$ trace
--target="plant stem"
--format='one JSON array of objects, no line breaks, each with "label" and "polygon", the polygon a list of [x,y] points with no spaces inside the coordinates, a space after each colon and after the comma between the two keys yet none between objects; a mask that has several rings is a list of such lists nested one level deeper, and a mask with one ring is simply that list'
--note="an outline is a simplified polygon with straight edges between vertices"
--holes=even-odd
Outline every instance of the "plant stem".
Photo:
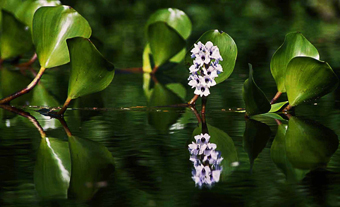
[{"label": "plant stem", "polygon": [[199,124],[202,123],[202,120],[196,108],[191,106],[189,106],[190,108],[194,113],[196,117],[196,119],[197,119]]},{"label": "plant stem", "polygon": [[35,62],[37,58],[37,54],[35,52],[34,54],[30,60],[28,62],[22,63],[16,66],[19,67],[25,67],[30,66]]},{"label": "plant stem", "polygon": [[151,74],[155,74],[159,67],[155,66],[152,71]]},{"label": "plant stem", "polygon": [[283,112],[287,112],[291,109],[292,109],[293,106],[289,105],[283,109]]},{"label": "plant stem", "polygon": [[58,118],[58,119],[62,125],[68,137],[71,137],[72,135],[72,134],[67,125],[66,121],[62,118]]},{"label": "plant stem", "polygon": [[63,115],[65,112],[69,104],[72,99],[68,97],[65,102],[63,106],[60,111],[59,110],[57,114],[59,115]]},{"label": "plant stem", "polygon": [[195,105],[196,100],[198,99],[199,95],[195,95],[188,103],[188,105],[193,106],[191,105]]},{"label": "plant stem", "polygon": [[202,107],[201,111],[202,117],[205,113],[207,100],[207,97],[205,96],[203,97],[202,98]]},{"label": "plant stem", "polygon": [[202,113],[202,134],[206,134],[205,133],[209,134],[208,129],[206,122],[205,115],[206,114]]},{"label": "plant stem", "polygon": [[46,69],[47,68],[41,67],[38,74],[36,76],[30,84],[25,88],[20,91],[13,94],[5,98],[0,100],[0,104],[7,104],[14,99],[25,94],[29,92],[36,86],[43,74]]},{"label": "plant stem", "polygon": [[270,104],[274,104],[278,99],[280,97],[282,93],[283,92],[277,92],[273,99],[270,101]]}]

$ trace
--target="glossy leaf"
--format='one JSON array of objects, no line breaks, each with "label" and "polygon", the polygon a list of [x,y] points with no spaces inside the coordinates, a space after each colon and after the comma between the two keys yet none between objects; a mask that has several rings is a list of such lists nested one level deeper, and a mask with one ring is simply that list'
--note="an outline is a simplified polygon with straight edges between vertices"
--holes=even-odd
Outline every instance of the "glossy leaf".
[{"label": "glossy leaf", "polygon": [[[211,30],[206,32],[196,41],[196,43],[200,41],[204,44],[209,41],[210,41],[216,46],[219,48],[220,54],[224,60],[219,62],[223,68],[223,72],[219,74],[217,78],[215,78],[215,80],[217,84],[222,82],[228,78],[232,73],[234,69],[237,56],[237,48],[236,44],[232,38],[226,33],[222,31],[215,30]],[[188,69],[193,63],[193,59],[191,57],[191,52],[190,52],[193,47],[193,45],[189,50],[189,51],[186,55],[185,59],[185,63]]]},{"label": "glossy leaf", "polygon": [[155,64],[156,68],[160,66],[166,62],[171,58],[181,51],[185,45],[185,41],[182,36],[177,33],[174,29],[163,22],[158,22],[151,24],[148,28],[148,40]]},{"label": "glossy leaf", "polygon": [[286,154],[286,137],[285,139],[286,132],[288,128],[288,124],[284,123],[283,123],[278,126],[278,128],[277,133],[272,144],[270,152],[271,152],[271,157],[273,161],[279,169],[283,171],[283,172],[286,176],[287,181],[293,182],[300,181],[302,180],[309,171],[310,170],[303,170],[295,168],[292,165],[289,161]]},{"label": "glossy leaf", "polygon": [[183,39],[187,39],[188,38],[190,34],[192,29],[192,25],[190,20],[188,16],[182,11],[174,8],[169,8],[167,9],[161,9],[152,14],[148,20],[146,26],[146,32],[148,32],[148,27],[153,24],[157,22],[163,22],[165,23],[176,31]]},{"label": "glossy leaf", "polygon": [[85,201],[90,200],[93,196],[100,188],[105,187],[107,183],[108,176],[113,173],[114,169],[114,162],[113,158],[111,154],[106,147],[96,142],[89,140],[71,136],[69,140],[72,164],[72,171],[69,189],[68,193],[70,197],[76,198],[78,200]]},{"label": "glossy leaf", "polygon": [[152,71],[152,67],[150,58],[151,52],[151,50],[149,44],[147,44],[144,49],[143,54],[143,72],[147,73],[151,73]]},{"label": "glossy leaf", "polygon": [[271,60],[270,66],[272,74],[276,82],[278,91],[281,92],[286,92],[286,84],[285,80],[286,76],[286,72],[288,64],[294,57],[301,56],[306,56],[314,58],[319,60],[319,54],[316,48],[299,32],[293,32],[286,35],[284,42],[274,54]]},{"label": "glossy leaf", "polygon": [[71,65],[71,73],[69,82],[68,95],[69,98],[74,99],[78,97],[93,93],[100,91],[104,89],[111,83],[114,76],[114,66],[103,57],[90,40],[84,38],[78,37],[79,38],[74,38],[67,41],[68,46],[70,51]]},{"label": "glossy leaf", "polygon": [[[228,175],[232,173],[235,168],[234,168],[233,164],[237,164],[235,163],[238,162],[238,157],[236,149],[234,142],[230,136],[225,132],[215,127],[208,124],[207,125],[207,129],[210,136],[210,138],[209,142],[212,143],[216,144],[217,147],[216,150],[221,152],[221,156],[223,157],[223,161],[221,163],[222,168],[223,166],[223,170],[221,173],[221,180],[224,181],[228,179]],[[193,131],[193,136],[203,133],[202,130],[202,124],[201,124]],[[194,141],[196,140],[191,140]]]},{"label": "glossy leaf", "polygon": [[271,109],[270,109],[269,113],[274,113],[279,111],[283,109],[288,103],[288,101],[284,101],[286,102],[282,102],[276,103],[271,105]]},{"label": "glossy leaf", "polygon": [[18,8],[18,5],[22,3],[22,1],[20,0],[1,0],[0,4],[0,8],[2,8],[7,11],[12,13],[13,14],[15,13]]},{"label": "glossy leaf", "polygon": [[328,63],[311,58],[307,57],[297,57],[292,59],[287,68],[286,81],[285,79],[286,84],[287,94],[289,103],[291,106],[295,106],[307,100],[317,98],[322,96],[330,92],[336,88],[339,81],[337,75],[333,72],[332,68],[328,64]]},{"label": "glossy leaf", "polygon": [[265,147],[270,137],[271,133],[269,126],[258,121],[253,120],[249,118],[246,122],[246,127],[245,131],[244,136],[243,146],[248,155],[250,163],[252,169],[254,161]]},{"label": "glossy leaf", "polygon": [[[180,115],[174,111],[174,108],[168,107],[160,107],[158,111],[155,107],[149,112],[148,117],[149,124],[153,126],[162,133],[167,133],[167,130],[168,132],[170,126],[176,122]],[[152,107],[173,105],[183,103],[183,100],[175,93],[166,87],[159,83],[156,83],[152,91],[148,105]]]},{"label": "glossy leaf", "polygon": [[291,117],[288,124],[288,129],[286,133],[286,150],[289,161],[295,168],[304,169],[313,169],[318,167],[322,167],[326,166],[330,159],[330,158],[338,148],[339,143],[337,135],[330,129],[310,120],[306,120],[300,119],[296,117]]},{"label": "glossy leaf", "polygon": [[246,114],[249,116],[268,112],[271,108],[271,106],[265,95],[262,90],[258,87],[254,80],[253,75],[253,70],[251,65],[249,63],[249,77],[244,83],[242,92],[243,96],[243,99],[245,103],[246,110]]},{"label": "glossy leaf", "polygon": [[71,161],[68,142],[62,141],[58,139],[54,138],[42,138],[40,144],[37,155],[37,158],[34,171],[34,180],[35,188],[39,196],[45,199],[67,198],[67,193],[69,185],[71,173]]},{"label": "glossy leaf", "polygon": [[1,47],[0,50],[1,55],[1,59],[5,59],[12,58],[18,56],[27,52],[31,49],[32,45],[32,41],[30,32],[29,31],[24,24],[18,21],[14,16],[14,15],[4,10],[2,10],[2,30],[0,38]]},{"label": "glossy leaf", "polygon": [[70,60],[69,54],[66,42],[66,38],[67,39],[75,37],[80,37],[89,38],[91,35],[91,29],[87,21],[79,14],[72,8],[68,6],[58,6],[54,7],[42,7],[37,10],[34,15],[33,22],[33,40],[39,60],[41,66],[46,68],[50,68],[68,63]]},{"label": "glossy leaf", "polygon": [[56,6],[61,4],[62,3],[58,0],[28,0],[21,3],[19,4],[21,5],[17,5],[17,9],[15,12],[16,19],[17,18],[27,26],[30,28],[32,28],[32,26],[34,14],[36,11],[38,9],[43,6]]}]

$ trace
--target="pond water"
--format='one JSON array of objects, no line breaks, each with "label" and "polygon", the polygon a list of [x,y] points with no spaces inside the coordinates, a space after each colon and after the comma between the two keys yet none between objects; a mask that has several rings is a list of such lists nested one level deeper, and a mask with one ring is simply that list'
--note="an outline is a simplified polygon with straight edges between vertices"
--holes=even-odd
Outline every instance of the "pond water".
[{"label": "pond water", "polygon": [[[192,18],[194,31],[188,42],[193,43],[205,30],[218,28],[230,34],[235,40],[239,51],[235,69],[229,79],[213,88],[207,102],[206,123],[200,125],[193,109],[168,106],[187,102],[193,97],[193,91],[187,84],[188,73],[186,68],[169,66],[154,77],[147,74],[117,70],[113,81],[109,87],[101,92],[74,100],[65,115],[65,120],[59,120],[43,115],[47,108],[61,106],[67,96],[69,65],[47,70],[38,86],[30,93],[11,103],[15,108],[4,106],[0,109],[0,206],[243,206],[340,206],[340,152],[338,148],[340,132],[340,104],[339,87],[333,92],[319,99],[298,105],[292,117],[283,116],[280,121],[264,116],[245,120],[242,87],[248,76],[248,63],[253,63],[256,82],[270,100],[276,94],[276,86],[269,69],[271,56],[284,40],[284,35],[291,31],[301,31],[318,49],[322,60],[327,61],[339,77],[340,71],[339,27],[337,21],[324,21],[314,17],[295,3],[281,9],[277,7],[269,12],[259,9],[253,12],[254,1],[242,10],[242,4],[229,1],[220,1],[225,7],[213,3],[211,9],[199,2],[188,6],[184,3],[168,1],[164,6],[158,0],[152,7],[123,2],[116,7],[109,4],[98,4],[104,12],[94,13],[95,3],[91,1],[82,2],[74,0],[72,6],[87,18],[93,27],[94,34],[106,44],[97,47],[119,68],[142,66],[143,38],[143,27],[153,7],[173,6],[179,5]],[[217,159],[224,158],[219,164],[209,164],[214,172],[213,181],[197,180],[197,176],[205,173],[192,162],[193,156],[205,163],[203,155],[191,156],[188,145],[196,142],[194,136],[203,132],[210,134],[210,144],[216,144]],[[29,71],[20,71],[7,63],[1,69],[1,95],[4,96],[24,87],[32,77]],[[118,20],[110,26],[105,25],[113,15]],[[195,107],[199,113],[201,109],[200,99]],[[113,7],[117,12],[109,15]],[[284,94],[279,100],[287,100]],[[210,15],[200,15],[207,11]]]}]

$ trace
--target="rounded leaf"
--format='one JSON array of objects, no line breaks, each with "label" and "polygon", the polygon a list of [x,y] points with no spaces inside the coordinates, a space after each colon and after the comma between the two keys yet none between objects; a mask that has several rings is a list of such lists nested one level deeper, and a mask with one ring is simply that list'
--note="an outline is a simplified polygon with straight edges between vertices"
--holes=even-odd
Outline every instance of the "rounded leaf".
[{"label": "rounded leaf", "polygon": [[[223,72],[219,74],[217,78],[215,78],[215,80],[217,84],[222,82],[228,78],[230,76],[234,69],[236,61],[237,53],[237,48],[236,44],[232,38],[226,33],[222,31],[215,30],[211,30],[206,32],[196,41],[196,43],[200,41],[204,44],[209,41],[210,41],[214,44],[213,45],[218,47],[223,60],[219,62],[223,68]],[[186,55],[185,59],[185,63],[188,69],[193,63],[193,59],[191,57],[191,49],[195,46],[192,46],[188,53]]]},{"label": "rounded leaf", "polygon": [[249,117],[250,116],[258,114],[267,113],[271,108],[271,106],[265,95],[261,89],[257,86],[253,78],[253,70],[251,64],[249,64],[249,78],[244,82],[242,94],[243,94],[243,99],[245,103],[246,109],[246,113]]},{"label": "rounded leaf", "polygon": [[68,93],[68,97],[72,99],[82,96],[100,91],[104,89],[111,83],[115,73],[114,66],[104,58],[101,54],[92,43],[89,39],[79,37],[67,40],[67,42],[69,49],[71,61],[71,72],[69,82]]},{"label": "rounded leaf", "polygon": [[33,40],[39,60],[41,66],[47,68],[51,68],[68,63],[70,59],[67,47],[66,40],[67,39],[75,37],[80,37],[89,38],[91,35],[91,28],[87,21],[78,13],[72,8],[68,6],[58,6],[54,7],[41,7],[35,12],[33,20]]},{"label": "rounded leaf", "polygon": [[298,56],[305,56],[312,57],[319,60],[319,54],[316,48],[299,32],[293,32],[286,35],[284,42],[278,49],[274,54],[271,60],[270,66],[271,72],[276,82],[278,91],[281,92],[286,92],[285,79],[287,66],[291,59]]},{"label": "rounded leaf", "polygon": [[288,100],[290,105],[295,106],[306,100],[317,98],[322,96],[330,92],[336,88],[338,84],[338,78],[331,68],[328,63],[321,61],[308,57],[297,57],[293,59],[288,63],[285,83],[287,91]]}]

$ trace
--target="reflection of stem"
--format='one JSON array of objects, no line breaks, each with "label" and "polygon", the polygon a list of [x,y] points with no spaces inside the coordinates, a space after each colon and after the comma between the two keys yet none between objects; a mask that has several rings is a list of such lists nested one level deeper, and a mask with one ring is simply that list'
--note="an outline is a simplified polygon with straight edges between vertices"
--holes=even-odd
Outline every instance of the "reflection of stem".
[{"label": "reflection of stem", "polygon": [[143,68],[142,67],[138,67],[136,68],[130,68],[120,69],[116,69],[119,71],[126,72],[135,73],[139,73],[143,72]]},{"label": "reflection of stem", "polygon": [[151,74],[155,74],[159,67],[155,66],[152,71]]},{"label": "reflection of stem", "polygon": [[194,113],[196,117],[196,119],[197,119],[199,124],[202,123],[202,120],[196,108],[191,106],[189,106],[190,108]]},{"label": "reflection of stem", "polygon": [[274,104],[278,99],[281,95],[283,93],[278,91],[274,97],[271,101],[270,104]]},{"label": "reflection of stem", "polygon": [[151,77],[155,84],[158,84],[159,83],[157,79],[153,73],[151,73]]},{"label": "reflection of stem", "polygon": [[3,59],[0,59],[0,66],[3,62]]},{"label": "reflection of stem", "polygon": [[293,106],[289,105],[283,109],[283,112],[287,112],[291,110]]},{"label": "reflection of stem", "polygon": [[0,104],[6,104],[10,102],[12,100],[27,93],[31,91],[39,81],[43,74],[45,70],[45,68],[43,67],[41,67],[38,74],[37,75],[31,83],[25,88],[20,91],[13,94],[5,98],[0,100]]},{"label": "reflection of stem", "polygon": [[281,125],[282,124],[280,120],[276,119],[275,120],[277,124],[277,125]]},{"label": "reflection of stem", "polygon": [[202,117],[204,113],[205,114],[207,99],[207,97],[205,96],[203,97],[202,98],[202,107],[201,111]]},{"label": "reflection of stem", "polygon": [[290,114],[285,114],[285,115],[288,119],[288,120],[293,116]]},{"label": "reflection of stem", "polygon": [[63,106],[60,111],[59,110],[57,114],[60,115],[64,114],[69,104],[72,99],[69,97],[68,97],[65,102]]},{"label": "reflection of stem", "polygon": [[36,61],[37,57],[37,53],[35,53],[29,61],[24,63],[18,64],[17,67],[26,67],[30,66]]},{"label": "reflection of stem", "polygon": [[29,119],[38,130],[40,132],[41,138],[45,138],[46,136],[46,134],[43,129],[40,125],[36,118],[29,114],[29,113],[16,108],[8,105],[0,105],[0,107],[11,112],[19,115]]},{"label": "reflection of stem", "polygon": [[62,118],[58,118],[58,119],[62,125],[68,137],[71,137],[72,135],[72,134],[67,125],[66,121]]},{"label": "reflection of stem", "polygon": [[198,99],[199,95],[195,95],[188,103],[188,105],[192,105],[190,106],[195,105],[196,100]]}]

